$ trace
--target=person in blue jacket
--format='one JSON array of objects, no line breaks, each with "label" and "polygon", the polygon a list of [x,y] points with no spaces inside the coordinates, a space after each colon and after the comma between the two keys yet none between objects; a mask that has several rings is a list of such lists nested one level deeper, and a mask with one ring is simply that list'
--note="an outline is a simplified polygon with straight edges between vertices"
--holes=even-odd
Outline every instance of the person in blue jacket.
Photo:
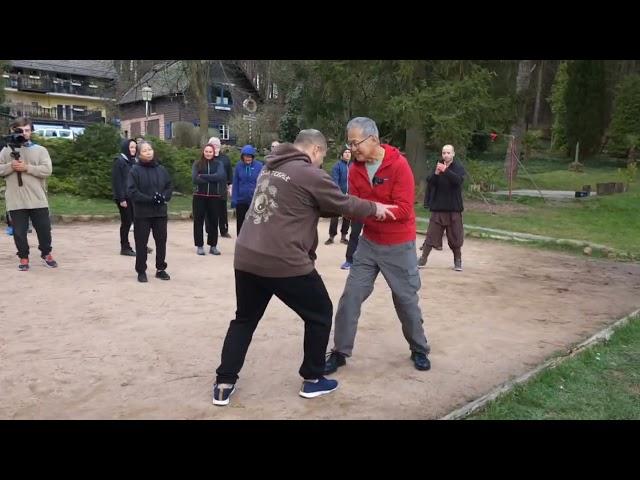
[{"label": "person in blue jacket", "polygon": [[[333,167],[331,175],[334,181],[340,188],[343,194],[347,194],[348,188],[348,173],[349,163],[351,159],[351,153],[350,149],[344,149],[340,160]],[[329,238],[325,243],[326,246],[334,243],[334,238],[337,234],[337,229],[340,217],[332,217],[330,221]],[[350,221],[347,217],[342,217],[341,236],[341,244],[349,244],[347,236],[350,226]]]},{"label": "person in blue jacket", "polygon": [[239,235],[246,214],[252,201],[258,177],[263,167],[263,163],[255,159],[256,153],[255,148],[251,145],[245,145],[241,151],[241,159],[236,166],[234,172],[232,186],[232,196],[231,207],[236,209],[237,233]]}]

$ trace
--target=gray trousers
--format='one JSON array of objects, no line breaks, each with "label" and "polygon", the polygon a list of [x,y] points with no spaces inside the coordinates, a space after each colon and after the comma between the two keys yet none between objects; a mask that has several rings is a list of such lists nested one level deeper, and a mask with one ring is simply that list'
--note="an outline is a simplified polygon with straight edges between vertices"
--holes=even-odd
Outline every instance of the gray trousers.
[{"label": "gray trousers", "polygon": [[391,246],[375,244],[362,235],[354,256],[354,261],[350,269],[343,294],[340,299],[335,317],[334,346],[333,350],[348,356],[352,354],[362,304],[372,293],[377,275],[381,272],[390,288],[395,309],[402,326],[402,330],[412,352],[429,354],[429,349],[423,326],[423,321],[417,293],[421,286],[414,241]]}]

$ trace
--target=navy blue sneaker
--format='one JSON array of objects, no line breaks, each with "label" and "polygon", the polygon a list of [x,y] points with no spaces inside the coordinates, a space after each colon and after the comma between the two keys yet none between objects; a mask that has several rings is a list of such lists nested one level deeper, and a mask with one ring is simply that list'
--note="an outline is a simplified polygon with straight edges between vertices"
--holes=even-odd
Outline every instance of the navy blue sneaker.
[{"label": "navy blue sneaker", "polygon": [[352,264],[350,262],[346,261],[339,267],[344,270],[349,270],[351,268]]},{"label": "navy blue sneaker", "polygon": [[213,405],[222,406],[228,405],[230,400],[230,396],[235,392],[235,384],[214,384],[213,393]]},{"label": "navy blue sneaker", "polygon": [[319,379],[313,380],[304,379],[299,395],[305,398],[313,398],[330,393],[338,388],[338,383],[336,380],[328,379],[324,377],[320,377]]},{"label": "navy blue sneaker", "polygon": [[43,256],[41,257],[45,265],[46,266],[50,268],[57,268],[58,266],[57,262],[54,260],[51,254],[47,254],[49,255]]}]

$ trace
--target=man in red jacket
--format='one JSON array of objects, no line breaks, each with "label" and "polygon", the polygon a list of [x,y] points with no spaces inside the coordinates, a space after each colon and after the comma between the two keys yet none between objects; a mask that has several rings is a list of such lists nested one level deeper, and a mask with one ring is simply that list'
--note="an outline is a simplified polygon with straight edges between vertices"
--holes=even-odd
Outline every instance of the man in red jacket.
[{"label": "man in red jacket", "polygon": [[416,231],[414,204],[414,176],[406,158],[402,156],[397,148],[380,142],[378,130],[374,121],[365,117],[356,117],[347,124],[348,144],[356,161],[349,171],[349,194],[363,199],[396,205],[395,219],[379,221],[370,218],[362,219],[364,227],[335,317],[334,346],[326,362],[325,374],[334,373],[337,368],[346,364],[346,357],[351,356],[362,304],[371,294],[377,276],[381,271],[390,288],[396,312],[402,325],[402,330],[411,350],[411,358],[417,370],[430,370],[430,362],[428,356],[430,349],[424,331],[418,293],[421,286],[415,247]]}]

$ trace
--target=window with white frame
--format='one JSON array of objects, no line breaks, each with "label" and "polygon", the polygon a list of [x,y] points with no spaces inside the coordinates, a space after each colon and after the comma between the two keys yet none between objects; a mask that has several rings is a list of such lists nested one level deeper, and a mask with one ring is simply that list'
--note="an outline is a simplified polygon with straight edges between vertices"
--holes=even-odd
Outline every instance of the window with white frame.
[{"label": "window with white frame", "polygon": [[219,106],[229,106],[233,104],[232,94],[230,90],[221,85],[215,85],[211,87],[211,92],[210,97],[212,102]]},{"label": "window with white frame", "polygon": [[278,94],[277,85],[274,83],[270,83],[268,88],[268,92],[267,95],[269,99],[276,99],[278,98]]},{"label": "window with white frame", "polygon": [[229,126],[222,123],[219,127],[220,137],[221,140],[229,140]]}]

